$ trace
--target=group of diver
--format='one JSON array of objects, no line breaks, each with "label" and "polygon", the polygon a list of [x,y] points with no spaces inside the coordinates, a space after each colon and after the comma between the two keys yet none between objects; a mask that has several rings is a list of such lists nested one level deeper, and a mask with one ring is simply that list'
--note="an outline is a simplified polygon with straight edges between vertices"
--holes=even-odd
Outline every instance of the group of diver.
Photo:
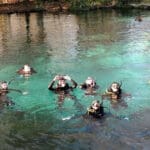
[{"label": "group of diver", "polygon": [[[55,92],[56,93],[60,93],[65,92],[63,93],[68,93],[68,91],[72,90],[78,87],[86,91],[85,94],[88,95],[94,95],[99,87],[96,82],[92,77],[88,77],[83,83],[78,86],[77,82],[70,77],[71,76],[65,75],[56,75],[53,80],[52,80],[48,86],[48,89]],[[105,92],[102,96],[104,98],[106,96],[110,98],[110,99],[117,100],[121,98],[121,95],[122,91],[121,86],[122,84],[117,82],[113,82],[111,85]],[[98,101],[99,100],[94,100],[91,105],[87,110],[87,114],[94,117],[95,118],[102,118],[100,117],[104,116],[104,109],[103,104]],[[70,86],[69,82],[72,83]]]},{"label": "group of diver", "polygon": [[[56,75],[50,83],[49,82],[48,89],[58,94],[61,93],[65,94],[69,92],[78,87],[81,89],[85,90],[85,94],[88,95],[94,95],[99,87],[96,82],[92,77],[88,77],[84,82],[78,86],[77,82],[67,75]],[[122,91],[121,86],[122,84],[117,82],[113,82],[110,86],[111,87],[107,88],[105,92],[102,96],[103,99],[106,96],[113,100],[117,100],[121,98]],[[104,110],[103,103],[100,103],[99,100],[94,100],[91,105],[87,110],[87,114],[95,118],[100,118],[104,116]],[[36,73],[36,71],[31,67],[27,64],[26,64],[16,72],[19,74],[25,77],[28,77],[32,75],[34,73]],[[0,97],[6,95],[11,89],[8,88],[8,86],[12,80],[8,82],[4,81],[1,81],[0,84]],[[19,89],[18,91],[20,92]]]}]

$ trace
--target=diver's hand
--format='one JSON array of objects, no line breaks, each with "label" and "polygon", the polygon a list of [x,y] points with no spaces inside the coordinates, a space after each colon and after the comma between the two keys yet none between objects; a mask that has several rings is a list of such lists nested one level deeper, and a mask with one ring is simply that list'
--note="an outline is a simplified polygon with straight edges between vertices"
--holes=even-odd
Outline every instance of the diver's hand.
[{"label": "diver's hand", "polygon": [[67,75],[63,77],[65,78],[63,79],[69,80],[70,82],[71,78],[71,77]]},{"label": "diver's hand", "polygon": [[56,75],[53,80],[54,81],[59,80],[59,75]]}]

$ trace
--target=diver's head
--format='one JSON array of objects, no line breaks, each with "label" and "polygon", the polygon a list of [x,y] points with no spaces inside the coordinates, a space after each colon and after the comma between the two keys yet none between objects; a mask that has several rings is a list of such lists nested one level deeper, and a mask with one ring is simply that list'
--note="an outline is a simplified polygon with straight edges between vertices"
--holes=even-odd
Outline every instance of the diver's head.
[{"label": "diver's head", "polygon": [[4,82],[1,82],[0,87],[2,90],[7,90],[8,88],[8,83],[6,81],[2,81]]},{"label": "diver's head", "polygon": [[98,100],[94,100],[92,103],[92,107],[94,110],[98,110],[100,108],[100,104]]},{"label": "diver's head", "polygon": [[58,81],[58,86],[61,87],[65,87],[66,85],[66,80],[62,77],[60,77]]},{"label": "diver's head", "polygon": [[90,77],[89,76],[85,82],[88,86],[93,87],[95,86],[95,82],[93,78]]},{"label": "diver's head", "polygon": [[31,70],[30,66],[27,64],[25,64],[23,69],[25,73],[26,72],[30,72]]},{"label": "diver's head", "polygon": [[117,82],[113,82],[111,86],[111,88],[113,92],[117,92],[119,89],[119,84]]},{"label": "diver's head", "polygon": [[137,21],[141,22],[142,21],[142,17],[141,16],[137,16],[135,19],[135,21]]}]

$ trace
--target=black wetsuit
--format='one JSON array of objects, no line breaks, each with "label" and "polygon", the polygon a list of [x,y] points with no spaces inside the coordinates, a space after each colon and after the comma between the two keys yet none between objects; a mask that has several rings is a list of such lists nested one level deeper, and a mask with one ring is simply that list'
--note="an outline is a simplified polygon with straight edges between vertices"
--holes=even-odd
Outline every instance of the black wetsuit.
[{"label": "black wetsuit", "polygon": [[77,83],[73,80],[71,80],[73,84],[73,86],[69,86],[69,85],[67,82],[66,85],[63,87],[62,87],[57,84],[57,85],[58,86],[54,87],[53,88],[55,81],[52,81],[49,86],[48,89],[52,91],[58,92],[62,91],[66,91],[71,90],[77,87]]},{"label": "black wetsuit", "polygon": [[104,110],[103,106],[100,106],[99,109],[95,110],[92,108],[92,105],[88,111],[88,115],[89,115],[95,118],[102,118],[100,117],[104,116]]},{"label": "black wetsuit", "polygon": [[4,95],[0,95],[0,107],[1,109],[4,105],[8,106],[16,104],[11,100],[10,101],[9,96],[8,98],[6,94]]}]

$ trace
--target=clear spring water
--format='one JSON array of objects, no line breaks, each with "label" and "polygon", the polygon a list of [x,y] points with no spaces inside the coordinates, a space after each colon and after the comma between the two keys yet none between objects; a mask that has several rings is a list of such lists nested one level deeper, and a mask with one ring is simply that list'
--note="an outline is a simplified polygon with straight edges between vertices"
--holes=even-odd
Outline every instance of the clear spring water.
[{"label": "clear spring water", "polygon": [[[109,10],[77,14],[59,14],[59,15],[32,13],[28,14],[20,14],[0,15],[0,80],[10,81],[13,77],[15,79],[9,86],[14,89],[20,89],[24,94],[12,91],[8,94],[6,98],[11,99],[16,105],[9,107],[1,107],[0,114],[0,141],[1,149],[16,149],[20,150],[25,149],[34,149],[38,150],[43,149],[75,149],[103,149],[101,150],[109,149],[113,150],[120,149],[125,149],[148,150],[150,145],[150,121],[149,121],[150,107],[150,11],[120,11]],[[75,99],[68,97],[61,101],[58,96],[47,89],[48,84],[56,74],[67,74],[80,84],[89,76],[92,76],[100,87],[98,96],[86,96],[83,91],[77,88],[73,92]],[[104,93],[105,89],[114,81],[122,82],[123,91],[132,96],[125,96],[119,103],[111,102],[107,99],[103,102],[105,107],[106,117],[102,120],[91,120],[82,116],[88,107],[95,98],[101,100],[100,94]],[[29,64],[38,72],[27,79],[16,74],[17,70],[22,67],[25,63]],[[140,14],[144,20],[141,22],[135,21],[135,17]]]}]

